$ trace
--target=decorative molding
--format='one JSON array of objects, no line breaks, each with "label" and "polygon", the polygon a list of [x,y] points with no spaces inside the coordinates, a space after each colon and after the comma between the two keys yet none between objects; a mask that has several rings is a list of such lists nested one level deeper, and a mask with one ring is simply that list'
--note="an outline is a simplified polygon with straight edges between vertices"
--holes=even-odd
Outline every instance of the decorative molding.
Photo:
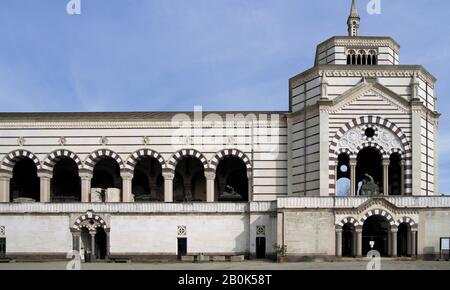
[{"label": "decorative molding", "polygon": [[81,230],[82,228],[86,228],[90,231],[94,231],[98,228],[102,228],[107,229],[108,227],[106,222],[100,216],[95,214],[92,210],[88,210],[85,214],[76,219],[75,222],[72,227],[75,230]]},{"label": "decorative molding", "polygon": [[61,136],[58,140],[58,145],[63,146],[65,146],[67,144],[67,140],[66,137]]},{"label": "decorative molding", "polygon": [[266,235],[266,227],[263,225],[260,225],[256,226],[256,236],[259,237],[265,237]]},{"label": "decorative molding", "polygon": [[0,226],[0,238],[5,238],[6,236],[6,230],[5,226]]},{"label": "decorative molding", "polygon": [[23,146],[25,145],[26,141],[27,140],[23,137],[19,137],[17,140],[17,145],[22,147]]},{"label": "decorative molding", "polygon": [[109,142],[109,139],[106,137],[104,136],[100,138],[100,143],[102,146],[106,146]]},{"label": "decorative molding", "polygon": [[145,145],[149,145],[150,143],[150,137],[146,136],[144,136],[142,140],[144,146]]},{"label": "decorative molding", "polygon": [[177,237],[186,237],[187,235],[187,226],[178,226],[177,229]]}]

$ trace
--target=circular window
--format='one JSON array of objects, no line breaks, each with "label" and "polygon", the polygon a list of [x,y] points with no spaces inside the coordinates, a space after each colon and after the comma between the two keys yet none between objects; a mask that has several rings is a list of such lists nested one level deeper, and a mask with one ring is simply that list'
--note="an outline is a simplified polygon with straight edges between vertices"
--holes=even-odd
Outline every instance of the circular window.
[{"label": "circular window", "polygon": [[348,171],[348,167],[346,165],[342,165],[340,168],[341,173],[346,173]]},{"label": "circular window", "polygon": [[366,137],[371,138],[373,138],[375,135],[375,130],[372,128],[367,128],[365,131],[365,133]]}]

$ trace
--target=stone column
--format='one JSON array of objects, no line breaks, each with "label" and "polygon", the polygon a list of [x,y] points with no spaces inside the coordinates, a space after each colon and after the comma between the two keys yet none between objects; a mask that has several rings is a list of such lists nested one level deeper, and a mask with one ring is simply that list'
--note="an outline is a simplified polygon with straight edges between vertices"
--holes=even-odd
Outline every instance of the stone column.
[{"label": "stone column", "polygon": [[351,188],[351,196],[355,196],[357,195],[356,188],[356,170],[357,160],[355,159],[351,159],[349,165],[350,163],[350,170]]},{"label": "stone column", "polygon": [[88,203],[90,202],[90,198],[91,184],[92,174],[88,173],[82,173],[81,175],[80,173],[81,185],[81,193],[82,197],[81,198],[82,203]]},{"label": "stone column", "polygon": [[384,196],[388,196],[389,194],[389,170],[390,160],[388,159],[383,159],[382,163],[383,167],[383,194]]},{"label": "stone column", "polygon": [[361,228],[357,228],[359,229],[356,229],[356,248],[356,255],[357,257],[361,257],[362,255],[362,235],[363,229]]},{"label": "stone column", "polygon": [[342,257],[342,229],[336,229],[336,256],[338,257]]},{"label": "stone column", "polygon": [[401,186],[401,196],[404,196],[405,194],[405,172],[406,162],[405,160],[401,160],[400,164],[401,166],[401,174],[400,178]]},{"label": "stone column", "polygon": [[248,186],[248,202],[253,201],[253,171],[250,169],[247,170]]},{"label": "stone column", "polygon": [[392,228],[391,231],[392,235],[391,236],[392,243],[392,247],[391,254],[392,252],[392,257],[397,257],[397,237],[398,229],[396,228]]},{"label": "stone column", "polygon": [[207,196],[207,202],[210,203],[214,202],[215,200],[215,180],[216,176],[215,172],[211,171],[205,171],[206,182]]},{"label": "stone column", "polygon": [[96,258],[95,245],[95,239],[96,231],[90,231],[89,234],[90,232],[91,240],[91,259],[93,262]]},{"label": "stone column", "polygon": [[10,202],[10,181],[12,177],[12,174],[6,173],[1,173],[0,176],[0,203],[6,203]]},{"label": "stone column", "polygon": [[174,202],[173,201],[173,179],[174,181],[175,173],[172,171],[163,171],[162,173],[164,180],[164,201],[168,203]]},{"label": "stone column", "polygon": [[411,255],[412,257],[416,257],[417,247],[417,229],[411,229]]},{"label": "stone column", "polygon": [[387,242],[388,246],[387,253],[388,256],[392,256],[392,232],[390,231],[388,231],[387,236]]},{"label": "stone column", "polygon": [[72,233],[73,247],[73,251],[75,251],[79,252],[80,250],[80,236],[81,234],[79,230],[73,230],[72,228],[71,233]]},{"label": "stone column", "polygon": [[49,203],[50,201],[50,183],[52,176],[50,173],[46,173],[40,172],[39,171],[38,176],[40,179],[40,202],[43,203]]},{"label": "stone column", "polygon": [[123,172],[121,173],[122,183],[122,202],[126,203],[130,203],[132,200],[132,185],[133,173],[131,172]]},{"label": "stone column", "polygon": [[352,235],[352,248],[351,253],[353,257],[356,257],[357,255],[357,235],[355,230]]},{"label": "stone column", "polygon": [[105,229],[106,235],[106,259],[109,259],[110,253],[110,229]]}]

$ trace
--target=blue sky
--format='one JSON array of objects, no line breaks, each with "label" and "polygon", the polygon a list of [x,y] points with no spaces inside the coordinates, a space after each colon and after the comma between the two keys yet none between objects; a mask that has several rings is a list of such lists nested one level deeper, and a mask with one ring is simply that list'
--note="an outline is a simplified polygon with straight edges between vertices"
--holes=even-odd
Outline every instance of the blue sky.
[{"label": "blue sky", "polygon": [[[288,110],[288,78],[312,66],[316,44],[334,35],[346,35],[346,22],[351,0],[102,0],[81,0],[83,14],[70,16],[66,12],[67,0],[0,0],[0,111],[166,111],[193,110],[193,105],[202,105],[205,110]],[[362,20],[361,35],[389,35],[401,44],[400,60],[401,64],[421,64],[438,78],[437,95],[439,99],[439,110],[443,115],[441,121],[440,191],[450,193],[450,100],[446,97],[450,91],[450,76],[448,72],[450,40],[447,21],[450,10],[450,1],[434,0],[381,0],[382,11],[381,15],[369,15],[364,8],[370,0],[359,0],[358,4]]]}]

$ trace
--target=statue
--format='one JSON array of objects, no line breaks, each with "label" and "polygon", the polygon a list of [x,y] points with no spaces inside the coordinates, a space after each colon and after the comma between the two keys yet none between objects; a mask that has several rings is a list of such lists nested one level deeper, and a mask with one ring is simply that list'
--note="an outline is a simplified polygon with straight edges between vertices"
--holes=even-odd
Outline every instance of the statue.
[{"label": "statue", "polygon": [[380,194],[380,189],[378,185],[379,184],[376,184],[372,176],[371,176],[367,174],[364,175],[368,178],[363,180],[363,184],[361,188],[361,195],[364,196],[379,196]]},{"label": "statue", "polygon": [[219,196],[219,201],[238,201],[242,200],[242,198],[240,194],[236,192],[235,192],[234,188],[228,185],[225,188],[224,192]]}]

